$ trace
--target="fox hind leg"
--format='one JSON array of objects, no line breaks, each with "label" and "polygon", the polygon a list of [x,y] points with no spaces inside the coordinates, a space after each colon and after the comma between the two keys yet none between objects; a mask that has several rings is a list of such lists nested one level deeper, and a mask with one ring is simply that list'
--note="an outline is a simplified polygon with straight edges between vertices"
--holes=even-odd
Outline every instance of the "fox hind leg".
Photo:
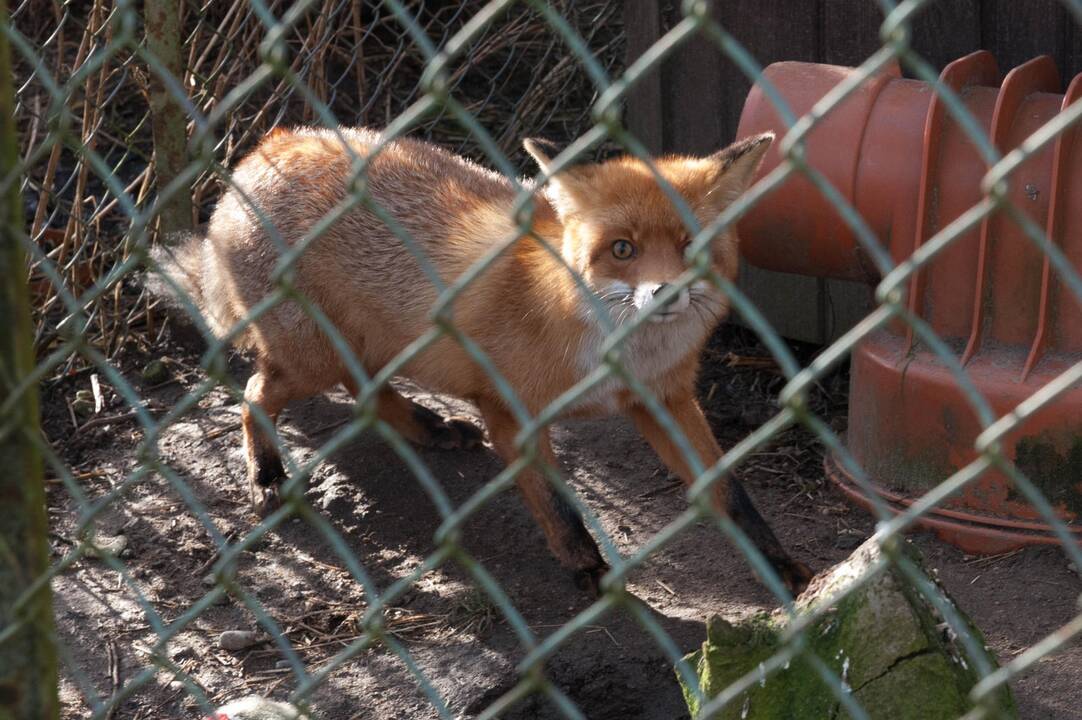
[{"label": "fox hind leg", "polygon": [[[475,449],[483,443],[483,432],[467,418],[456,416],[444,418],[437,413],[405,397],[393,388],[386,386],[379,391],[377,402],[377,415],[406,439],[420,446],[447,449]],[[352,396],[359,395],[359,390],[351,378],[342,382]]]},{"label": "fox hind leg", "polygon": [[268,435],[258,421],[252,406],[258,406],[273,425],[290,400],[296,399],[289,384],[283,381],[279,374],[266,367],[259,367],[249,379],[245,390],[241,416],[249,488],[252,508],[259,516],[265,516],[278,507],[277,485],[286,477],[278,449],[272,437]]},{"label": "fox hind leg", "polygon": [[240,411],[240,422],[245,438],[245,455],[248,465],[248,486],[254,512],[263,517],[279,508],[278,486],[286,477],[286,469],[282,468],[281,459],[274,437],[264,431],[252,408],[258,405],[273,425],[277,423],[279,414],[287,405],[326,390],[328,382],[319,380],[321,374],[308,367],[305,372],[288,372],[265,362],[257,364],[245,390],[245,402]]}]

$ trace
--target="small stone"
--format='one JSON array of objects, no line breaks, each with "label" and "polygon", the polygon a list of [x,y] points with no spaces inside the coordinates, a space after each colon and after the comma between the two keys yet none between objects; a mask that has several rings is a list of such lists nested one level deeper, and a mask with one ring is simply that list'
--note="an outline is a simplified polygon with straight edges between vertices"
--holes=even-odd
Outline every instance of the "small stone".
[{"label": "small stone", "polygon": [[71,404],[72,409],[79,418],[84,418],[93,414],[96,406],[94,397],[91,390],[83,389],[76,392]]},{"label": "small stone", "polygon": [[222,649],[233,652],[242,650],[253,646],[261,642],[261,638],[259,633],[253,631],[229,630],[221,633],[218,640],[218,644]]},{"label": "small stone", "polygon": [[202,580],[203,585],[209,587],[213,587],[217,584],[217,580],[213,574],[207,574]]},{"label": "small stone", "polygon": [[124,534],[111,537],[96,538],[92,544],[88,543],[85,546],[85,554],[89,557],[99,558],[102,552],[107,552],[118,557],[127,549],[128,539]]},{"label": "small stone", "polygon": [[277,669],[290,669],[292,666],[291,661],[283,659],[276,662],[274,667]]},{"label": "small stone", "polygon": [[142,370],[142,378],[147,384],[156,385],[165,382],[170,379],[170,374],[164,362],[158,358],[148,363]]}]

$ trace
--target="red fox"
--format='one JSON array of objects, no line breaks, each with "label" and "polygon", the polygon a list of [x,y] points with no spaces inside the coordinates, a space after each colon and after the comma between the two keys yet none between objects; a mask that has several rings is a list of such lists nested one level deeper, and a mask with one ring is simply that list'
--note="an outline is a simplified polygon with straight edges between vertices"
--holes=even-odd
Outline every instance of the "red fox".
[{"label": "red fox", "polygon": [[[578,273],[598,302],[591,304],[566,268],[532,236],[523,236],[465,289],[453,304],[454,325],[485,352],[531,413],[537,413],[599,365],[604,332],[597,311],[602,307],[617,325],[648,315],[626,342],[622,355],[627,370],[648,387],[680,427],[707,468],[723,455],[695,398],[694,383],[704,342],[729,309],[727,299],[711,284],[700,280],[659,307],[654,297],[687,269],[685,251],[690,240],[675,208],[643,161],[623,156],[597,164],[576,165],[555,174],[538,193],[532,229]],[[270,293],[281,242],[291,247],[349,195],[353,164],[382,142],[377,130],[276,129],[234,169],[233,184],[212,215],[205,235],[158,255],[160,267],[191,295],[216,335],[224,335]],[[294,266],[293,285],[332,321],[369,374],[377,372],[432,326],[430,314],[438,295],[415,256],[369,207],[355,204],[306,247]],[[396,138],[370,159],[365,181],[369,194],[418,244],[444,283],[454,282],[496,244],[518,232],[512,216],[517,191],[508,179],[427,142]],[[274,442],[258,426],[250,406],[257,405],[273,421],[286,405],[343,384],[355,397],[359,390],[329,339],[295,301],[286,301],[257,316],[236,342],[254,353],[255,367],[245,389],[241,423],[253,509],[263,513],[275,505],[284,470]],[[429,389],[469,400],[480,410],[492,446],[507,464],[515,460],[518,425],[491,379],[458,342],[444,336],[402,367],[400,374]],[[765,134],[742,140],[708,157],[665,157],[654,164],[705,225],[747,188],[774,136]],[[583,589],[595,592],[607,566],[576,510],[534,468],[517,475],[517,483],[550,548]],[[636,395],[615,379],[595,388],[569,411],[578,417],[626,413],[669,468],[689,484],[695,479],[676,445]],[[378,395],[378,416],[413,443],[446,447],[477,446],[482,433],[468,421],[441,418],[386,386]],[[807,566],[790,558],[737,482],[729,477],[716,485],[716,504],[755,542],[795,594],[802,590],[812,575]],[[738,241],[731,228],[714,238],[711,249],[716,272],[731,279],[738,269]],[[538,142],[527,140],[524,146],[545,172],[552,162]],[[538,438],[541,459],[555,466],[547,430]]]}]

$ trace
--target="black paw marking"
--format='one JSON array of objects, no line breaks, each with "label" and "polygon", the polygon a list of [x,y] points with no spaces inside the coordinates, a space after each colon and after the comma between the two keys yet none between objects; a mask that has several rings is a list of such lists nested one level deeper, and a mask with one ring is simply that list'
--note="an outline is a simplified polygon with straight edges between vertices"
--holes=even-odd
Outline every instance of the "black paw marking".
[{"label": "black paw marking", "polygon": [[443,423],[443,429],[446,437],[438,446],[447,449],[473,450],[482,446],[484,438],[483,432],[467,418],[455,416],[447,419]]},{"label": "black paw marking", "polygon": [[276,453],[267,453],[257,461],[254,481],[261,487],[266,488],[278,485],[282,481],[286,479],[286,474],[280,458]]},{"label": "black paw marking", "polygon": [[602,563],[599,566],[587,569],[576,570],[573,575],[574,583],[579,589],[595,599],[601,596],[601,579],[609,569],[608,564]]},{"label": "black paw marking", "polygon": [[430,409],[415,403],[413,410],[415,420],[423,427],[426,435],[426,446],[449,450],[458,449],[471,450],[480,447],[483,441],[483,432],[466,417],[456,416],[445,419]]}]

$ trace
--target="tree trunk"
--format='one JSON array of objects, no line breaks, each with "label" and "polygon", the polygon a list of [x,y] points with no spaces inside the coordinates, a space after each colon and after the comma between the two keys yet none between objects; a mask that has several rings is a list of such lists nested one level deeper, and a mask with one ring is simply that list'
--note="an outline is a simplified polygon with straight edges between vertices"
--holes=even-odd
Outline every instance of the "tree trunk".
[{"label": "tree trunk", "polygon": [[[16,606],[21,595],[47,571],[49,556],[41,456],[32,440],[40,434],[36,387],[27,388],[0,420],[0,720],[48,720],[58,718],[56,649],[49,584]],[[12,397],[13,390],[33,370],[34,362],[27,282],[27,264],[20,237],[25,231],[21,213],[20,178],[14,171],[19,162],[16,138],[11,53],[6,30],[10,22],[6,0],[0,0],[0,329],[0,404]]]},{"label": "tree trunk", "polygon": [[[159,75],[158,70],[165,70],[175,78],[178,87],[183,87],[184,71],[182,52],[180,17],[180,3],[176,0],[146,0],[144,14],[147,50],[161,66],[149,68],[150,74],[149,88],[153,138],[155,183],[160,197],[166,188],[188,166],[187,137],[187,118],[184,108]],[[164,203],[159,212],[159,238],[164,239],[173,233],[190,231],[193,227],[191,192],[186,188],[177,192]]]}]

